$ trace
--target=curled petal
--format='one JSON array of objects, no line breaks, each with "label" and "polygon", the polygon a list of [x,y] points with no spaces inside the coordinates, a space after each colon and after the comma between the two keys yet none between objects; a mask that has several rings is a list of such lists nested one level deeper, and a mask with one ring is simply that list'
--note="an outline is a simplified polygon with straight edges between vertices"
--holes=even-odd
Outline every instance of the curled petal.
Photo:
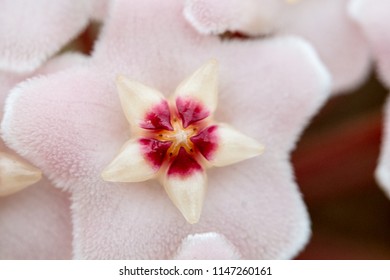
[{"label": "curled petal", "polygon": [[[213,33],[222,34],[227,31],[243,33],[247,35],[294,35],[308,40],[316,50],[332,75],[333,81],[333,92],[338,93],[345,92],[354,88],[363,81],[369,74],[371,61],[369,49],[361,31],[347,15],[347,5],[354,1],[344,0],[318,0],[314,1],[304,0],[249,0],[245,1],[233,0],[222,1],[216,0],[187,0],[184,14],[189,23],[195,27],[200,33]],[[386,1],[376,0],[377,5],[368,0],[355,0],[360,3],[365,1],[370,10],[367,18],[372,17],[374,26],[377,21],[375,9],[381,10],[379,14],[386,14],[389,9],[386,9]],[[381,34],[382,28],[375,28],[373,33]],[[389,17],[383,17],[384,21]]]},{"label": "curled petal", "polygon": [[4,153],[0,153],[0,196],[8,195],[16,192],[24,188],[37,182],[41,179],[42,175],[41,171],[27,163],[21,161],[14,156],[9,154]]},{"label": "curled petal", "polygon": [[[194,167],[190,174],[185,174],[184,176],[175,172],[168,172],[163,181],[163,184],[166,191],[171,200],[174,204],[180,211],[188,222],[192,224],[196,223],[199,221],[202,210],[203,204],[206,188],[206,173],[201,169]],[[183,160],[180,157],[179,161]],[[181,156],[179,154],[178,158]],[[171,166],[170,171],[171,171],[172,167]]]},{"label": "curled petal", "polygon": [[278,20],[277,16],[283,4],[282,1],[268,0],[245,1],[235,0],[222,1],[214,0],[187,0],[184,12],[186,18],[199,32],[207,34],[214,33],[220,34],[229,31],[242,31],[247,34],[252,35],[267,34],[274,30]]},{"label": "curled petal", "polygon": [[153,178],[158,170],[153,166],[147,162],[143,153],[142,148],[140,144],[137,140],[130,140],[123,146],[120,152],[116,158],[110,163],[102,173],[102,177],[105,181],[118,182],[139,182],[147,180]]},{"label": "curled petal", "polygon": [[123,111],[129,123],[136,127],[140,125],[145,122],[145,118],[150,111],[161,104],[165,104],[164,102],[165,100],[163,95],[158,91],[142,84],[136,81],[131,80],[123,76],[118,76],[116,83]]},{"label": "curled petal", "polygon": [[255,140],[245,135],[231,127],[225,124],[219,124],[218,127],[218,133],[219,137],[218,146],[215,152],[209,160],[214,166],[223,166],[228,165],[247,159],[254,157],[261,154],[264,150],[264,146],[259,143]]},{"label": "curled petal", "polygon": [[201,102],[208,109],[209,113],[213,113],[217,107],[218,95],[218,65],[216,60],[212,59],[196,71],[189,77],[186,79],[176,88],[174,96],[175,98],[180,97],[186,99],[186,97],[192,97]]}]

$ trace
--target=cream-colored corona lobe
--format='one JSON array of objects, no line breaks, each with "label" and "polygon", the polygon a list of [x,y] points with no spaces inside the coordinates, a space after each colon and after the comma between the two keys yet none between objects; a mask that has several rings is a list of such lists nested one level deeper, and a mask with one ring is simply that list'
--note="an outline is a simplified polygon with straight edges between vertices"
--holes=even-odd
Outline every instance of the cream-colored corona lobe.
[{"label": "cream-colored corona lobe", "polygon": [[236,130],[232,127],[228,125],[224,124],[219,124],[218,129],[220,140],[218,146],[219,146],[214,157],[210,161],[212,165],[220,167],[236,163],[262,154],[264,150],[264,146],[258,142],[254,139]]},{"label": "cream-colored corona lobe", "polygon": [[129,140],[122,148],[120,152],[110,164],[106,168],[101,175],[103,180],[113,182],[140,182],[148,180],[154,177],[156,172],[146,161],[143,156],[141,152],[141,148],[138,142],[134,140]]},{"label": "cream-colored corona lobe", "polygon": [[169,197],[174,204],[180,211],[187,221],[188,223],[193,224],[197,223],[199,221],[203,206],[204,197],[206,192],[207,185],[207,181],[205,172],[198,172],[184,179],[178,177],[168,176],[165,177],[165,181],[163,183],[165,189]]},{"label": "cream-colored corona lobe", "polygon": [[42,175],[40,170],[25,162],[20,160],[14,156],[6,153],[0,152],[0,196],[4,196],[12,194],[23,189],[28,186],[33,184],[37,182],[41,179]]},{"label": "cream-colored corona lobe", "polygon": [[174,97],[184,97],[189,96],[197,99],[201,101],[208,109],[212,113],[214,112],[217,106],[218,100],[218,62],[214,59],[212,59],[201,67],[189,77],[179,84],[175,91]]},{"label": "cream-colored corona lobe", "polygon": [[146,114],[147,110],[151,109],[154,105],[159,104],[165,98],[159,91],[127,78],[122,75],[118,75],[116,82],[117,90],[119,94],[120,99],[123,111],[127,119],[132,126],[137,126],[144,116]]},{"label": "cream-colored corona lobe", "polygon": [[261,154],[264,148],[260,143],[225,124],[214,122],[213,114],[217,107],[218,95],[218,64],[216,60],[212,59],[179,84],[169,102],[159,91],[119,75],[116,82],[122,108],[127,119],[132,126],[133,138],[127,142],[119,153],[102,173],[103,180],[113,182],[139,182],[155,178],[161,182],[173,204],[177,207],[188,223],[193,224],[200,221],[207,184],[206,168],[214,166],[219,167],[235,163]]}]

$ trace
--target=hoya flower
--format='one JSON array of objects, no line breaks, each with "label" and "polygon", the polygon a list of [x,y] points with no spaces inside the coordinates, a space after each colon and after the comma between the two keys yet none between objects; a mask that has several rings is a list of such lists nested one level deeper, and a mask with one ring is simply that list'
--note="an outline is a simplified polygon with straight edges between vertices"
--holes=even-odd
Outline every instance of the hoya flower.
[{"label": "hoya flower", "polygon": [[4,0],[0,2],[0,70],[4,71],[25,72],[30,72],[35,70],[81,32],[87,25],[90,19],[102,19],[109,0],[38,0],[34,1],[12,0]]},{"label": "hoya flower", "polygon": [[[4,144],[0,138],[0,255],[0,259],[64,259],[71,257],[71,226],[69,204],[69,195],[53,187],[46,178],[41,178],[41,171],[27,162]],[[10,90],[17,84],[36,75],[44,75],[60,71],[85,62],[85,57],[75,53],[70,53],[62,55],[50,60],[36,71],[30,74],[20,74],[0,72],[0,117],[2,118],[4,104]],[[33,141],[33,135],[30,135],[30,140]]]},{"label": "hoya flower", "polygon": [[189,22],[200,32],[204,34],[222,34],[228,31],[242,33],[252,36],[269,36],[290,34],[300,36],[308,40],[314,47],[332,75],[334,92],[344,92],[352,89],[362,82],[369,72],[370,58],[368,47],[359,29],[349,17],[347,6],[350,0],[250,0],[246,1],[234,0],[186,0],[185,15]]},{"label": "hoya flower", "polygon": [[216,108],[218,87],[217,80],[217,62],[213,60],[198,70],[190,77],[182,82],[176,90],[174,95],[169,101],[159,92],[137,82],[129,80],[124,77],[119,77],[117,81],[118,90],[120,94],[123,111],[134,129],[139,134],[138,138],[128,141],[121,152],[104,172],[103,177],[106,181],[123,182],[141,182],[156,177],[160,177],[166,191],[173,202],[182,213],[189,223],[195,223],[199,221],[206,188],[206,179],[205,168],[209,166],[225,166],[261,154],[263,150],[263,146],[252,139],[240,133],[227,125],[216,123],[211,118]]},{"label": "hoya flower", "polygon": [[[55,186],[71,193],[72,210],[74,258],[89,259],[239,258],[254,259],[292,258],[307,242],[310,232],[308,215],[294,178],[289,155],[305,125],[329,96],[330,86],[329,75],[309,44],[297,38],[282,37],[266,40],[249,40],[244,42],[200,35],[184,20],[182,0],[159,1],[155,0],[139,1],[118,0],[113,2],[102,33],[88,64],[52,75],[24,82],[11,92],[5,111],[2,127],[3,136],[7,144],[40,168]],[[218,107],[214,110],[215,102],[203,102],[203,106],[215,117],[205,120],[205,128],[213,125],[213,120],[221,120],[238,129],[242,133],[260,141],[266,148],[262,155],[228,166],[208,170],[208,190],[204,197],[202,213],[197,224],[188,223],[166,195],[163,187],[155,180],[127,183],[106,182],[101,177],[102,172],[116,156],[125,142],[141,134],[134,125],[129,128],[128,120],[147,127],[160,123],[165,126],[163,138],[172,137],[185,145],[187,137],[193,138],[192,133],[183,128],[201,123],[190,123],[187,113],[180,117],[183,122],[169,124],[163,121],[166,113],[164,100],[175,94],[178,85],[203,63],[213,57],[219,62]],[[115,84],[119,74],[140,83],[119,79],[120,90],[147,85],[163,101],[145,118],[128,117],[149,107],[140,106],[146,95],[144,90],[140,100],[126,99],[124,115]],[[131,153],[126,164],[135,164],[146,157]],[[114,177],[137,176],[142,172],[117,173]],[[169,133],[182,126],[185,134]],[[145,148],[152,137],[138,142]],[[181,148],[170,148],[180,157]],[[211,89],[207,95],[211,101],[215,98]],[[204,110],[195,110],[194,114],[204,115]],[[216,149],[210,160],[218,158]],[[169,101],[168,105],[173,109],[176,105]],[[221,140],[224,126],[220,125]],[[148,160],[155,165],[158,159]],[[149,131],[155,137],[155,130]]]},{"label": "hoya flower", "polygon": [[[372,1],[358,0],[352,0],[350,7],[351,14],[360,25],[369,43],[376,61],[377,68],[377,72],[384,85],[390,88],[390,24],[389,20],[390,14],[390,0],[376,0]],[[376,172],[376,176],[378,181],[383,187],[387,194],[390,196],[390,124],[389,120],[390,116],[390,102],[388,101],[385,109],[386,115],[383,144],[378,166]]]}]

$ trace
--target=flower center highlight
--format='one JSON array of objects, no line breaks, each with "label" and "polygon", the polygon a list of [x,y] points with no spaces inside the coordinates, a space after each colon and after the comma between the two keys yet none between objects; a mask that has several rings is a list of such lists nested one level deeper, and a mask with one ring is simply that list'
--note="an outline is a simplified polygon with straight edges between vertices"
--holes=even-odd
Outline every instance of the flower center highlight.
[{"label": "flower center highlight", "polygon": [[[181,175],[189,175],[192,171],[201,169],[201,156],[205,159],[210,159],[217,147],[217,126],[207,126],[208,122],[204,120],[210,115],[205,108],[195,100],[191,99],[183,99],[177,98],[175,106],[170,107],[166,101],[156,106],[150,111],[146,115],[145,119],[141,125],[145,130],[145,137],[141,139],[142,150],[146,159],[156,168],[160,168],[166,162],[169,166],[170,174],[173,167]],[[179,170],[181,165],[183,170]]]},{"label": "flower center highlight", "polygon": [[161,141],[168,141],[172,143],[168,151],[169,156],[176,156],[179,152],[181,147],[183,147],[187,153],[191,154],[194,150],[194,145],[190,138],[196,135],[199,129],[193,125],[186,128],[183,127],[181,118],[175,118],[171,121],[173,130],[164,130],[160,132],[156,138]]}]

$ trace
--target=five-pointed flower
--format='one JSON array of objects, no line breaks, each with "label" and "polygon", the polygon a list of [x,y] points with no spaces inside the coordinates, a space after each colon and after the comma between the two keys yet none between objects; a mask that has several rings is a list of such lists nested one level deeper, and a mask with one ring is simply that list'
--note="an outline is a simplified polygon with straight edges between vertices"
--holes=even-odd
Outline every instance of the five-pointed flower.
[{"label": "five-pointed flower", "polygon": [[206,188],[206,179],[205,168],[212,166],[223,166],[256,156],[262,153],[264,147],[254,140],[237,131],[228,125],[214,122],[212,117],[217,105],[217,60],[211,60],[178,86],[173,96],[168,101],[164,98],[163,94],[138,82],[119,76],[117,80],[117,86],[123,110],[137,137],[128,141],[123,147],[120,153],[103,172],[102,176],[106,181],[123,182],[138,182],[147,180],[157,177],[162,183],[171,200],[181,212],[189,223],[197,223],[200,217]]}]

